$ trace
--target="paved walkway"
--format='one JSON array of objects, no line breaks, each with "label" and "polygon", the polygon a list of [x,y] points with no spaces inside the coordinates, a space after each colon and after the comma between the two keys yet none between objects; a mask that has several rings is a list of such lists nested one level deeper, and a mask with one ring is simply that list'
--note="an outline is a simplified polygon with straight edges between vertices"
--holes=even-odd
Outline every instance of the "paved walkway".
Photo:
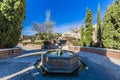
[{"label": "paved walkway", "polygon": [[[33,65],[40,57],[41,53],[43,53],[46,51],[42,51],[38,49],[32,49],[29,47],[23,47],[22,55],[11,58],[4,59],[0,60],[0,80],[34,80],[36,79],[32,76],[38,75],[39,80],[120,80],[120,64],[119,66],[120,61],[106,58],[106,57],[94,54],[81,52],[79,54],[81,60],[86,64],[87,64],[88,68],[81,71],[79,69],[79,72],[77,76],[63,76],[65,74],[62,74],[62,76],[58,76],[59,75],[55,74],[52,76],[41,76],[41,73],[36,70]],[[30,71],[33,71],[34,73],[33,75]]]},{"label": "paved walkway", "polygon": [[[79,52],[79,55],[81,59],[85,62],[86,62],[87,66],[88,64],[90,68],[91,67],[93,66],[88,63],[91,62],[94,64],[100,65],[100,66],[105,68],[106,72],[107,70],[111,75],[115,77],[115,80],[120,80],[120,60],[115,59],[111,58],[108,58],[104,56],[99,55],[92,53],[83,52]],[[87,62],[88,61],[90,62]]]},{"label": "paved walkway", "polygon": [[32,49],[29,47],[23,47],[22,53],[23,54],[15,57],[14,57],[0,60],[0,80],[34,80],[34,79],[30,73],[29,71],[33,69],[35,67],[30,65],[36,62],[36,60],[40,59],[40,54],[44,51],[42,51],[38,49]]}]

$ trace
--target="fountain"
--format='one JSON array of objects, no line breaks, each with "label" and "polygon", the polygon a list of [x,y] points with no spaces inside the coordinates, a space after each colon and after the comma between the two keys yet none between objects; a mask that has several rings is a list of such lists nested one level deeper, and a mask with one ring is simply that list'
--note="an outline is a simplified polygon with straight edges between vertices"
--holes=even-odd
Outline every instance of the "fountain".
[{"label": "fountain", "polygon": [[61,50],[62,48],[60,45],[59,48],[60,49],[48,51],[44,54],[42,54],[40,63],[39,64],[37,67],[41,68],[41,71],[42,75],[46,73],[46,72],[49,73],[70,73],[74,72],[78,67],[79,69],[80,63],[80,61],[78,59],[78,55],[72,52],[73,51]]}]

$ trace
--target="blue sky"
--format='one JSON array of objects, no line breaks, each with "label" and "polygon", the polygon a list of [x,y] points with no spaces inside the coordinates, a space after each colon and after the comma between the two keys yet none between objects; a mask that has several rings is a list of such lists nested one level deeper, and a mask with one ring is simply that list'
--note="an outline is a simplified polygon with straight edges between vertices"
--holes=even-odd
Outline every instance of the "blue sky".
[{"label": "blue sky", "polygon": [[114,0],[26,0],[26,15],[25,13],[26,18],[23,22],[23,26],[22,35],[31,35],[35,34],[35,32],[31,30],[31,25],[32,27],[31,23],[36,22],[40,23],[43,22],[44,22],[45,18],[45,13],[47,9],[48,11],[48,8],[51,12],[51,20],[55,22],[56,33],[57,32],[62,33],[68,31],[70,27],[82,25],[80,24],[84,24],[84,20],[86,12],[86,8],[87,6],[90,10],[91,9],[93,16],[93,24],[97,23],[96,22],[97,9],[98,3],[100,3],[101,9],[101,18],[103,18],[105,10],[106,10],[107,6],[111,4]]}]

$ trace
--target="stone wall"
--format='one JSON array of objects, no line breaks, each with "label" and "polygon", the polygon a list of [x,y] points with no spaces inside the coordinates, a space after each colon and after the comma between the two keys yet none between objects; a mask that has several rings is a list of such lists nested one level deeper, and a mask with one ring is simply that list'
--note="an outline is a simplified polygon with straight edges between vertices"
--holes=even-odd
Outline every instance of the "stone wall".
[{"label": "stone wall", "polygon": [[[24,47],[22,46],[27,47],[29,47],[35,49],[43,49],[43,45],[32,44],[28,44],[24,45],[20,44],[17,46]],[[54,48],[54,45],[49,45],[50,49]],[[46,46],[48,46],[47,44]]]},{"label": "stone wall", "polygon": [[3,58],[11,56],[19,55],[21,52],[21,48],[11,48],[7,49],[0,49],[0,58]]},{"label": "stone wall", "polygon": [[29,44],[25,45],[31,47],[35,48],[40,49],[41,49],[41,45]]},{"label": "stone wall", "polygon": [[28,44],[24,45],[22,44],[18,44],[17,46],[21,47],[25,46],[23,47],[30,47],[34,49],[34,48],[37,49],[41,49],[41,45],[33,44]]},{"label": "stone wall", "polygon": [[68,46],[68,49],[71,51],[80,52],[80,51],[84,52],[88,52],[97,54],[105,56],[109,58],[114,58],[120,60],[120,50],[116,50],[110,49],[101,48],[87,47],[73,46]]}]

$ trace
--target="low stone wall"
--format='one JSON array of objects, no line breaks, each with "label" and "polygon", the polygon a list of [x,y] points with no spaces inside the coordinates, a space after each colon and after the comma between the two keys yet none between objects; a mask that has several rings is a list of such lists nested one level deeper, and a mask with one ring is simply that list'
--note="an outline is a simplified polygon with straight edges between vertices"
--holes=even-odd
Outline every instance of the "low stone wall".
[{"label": "low stone wall", "polygon": [[73,46],[68,46],[68,49],[71,51],[80,52],[80,51],[84,52],[88,52],[97,54],[105,56],[109,58],[114,58],[120,60],[120,50],[116,50],[110,49],[101,48],[87,47]]},{"label": "low stone wall", "polygon": [[30,47],[34,49],[34,48],[39,49],[41,49],[41,45],[31,44],[27,44],[25,45],[21,44],[16,45],[20,47],[26,46],[24,47]]},{"label": "low stone wall", "polygon": [[41,45],[29,44],[25,45],[31,47],[35,48],[40,49],[41,49]]},{"label": "low stone wall", "polygon": [[[30,47],[34,49],[43,49],[44,46],[40,45],[32,44],[28,44],[24,45],[17,45],[21,47],[23,46],[28,47]],[[54,48],[54,45],[47,45],[45,46],[49,46],[50,49]]]},{"label": "low stone wall", "polygon": [[21,52],[21,48],[11,48],[7,49],[0,49],[0,58],[3,58],[11,56],[19,55]]}]

